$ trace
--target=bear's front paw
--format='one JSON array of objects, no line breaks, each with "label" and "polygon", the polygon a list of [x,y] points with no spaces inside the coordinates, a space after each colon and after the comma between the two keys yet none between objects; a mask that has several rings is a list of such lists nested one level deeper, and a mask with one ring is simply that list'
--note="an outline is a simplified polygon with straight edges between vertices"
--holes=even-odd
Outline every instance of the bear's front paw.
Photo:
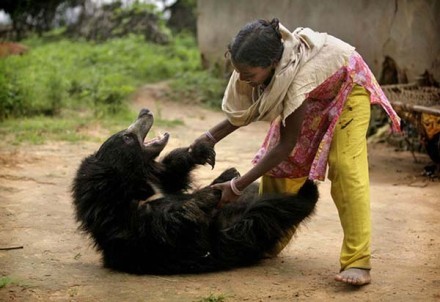
[{"label": "bear's front paw", "polygon": [[211,165],[213,169],[215,165],[215,159],[216,153],[213,147],[208,144],[201,142],[192,146],[190,150],[189,151],[195,163],[198,164],[202,165],[207,164]]},{"label": "bear's front paw", "polygon": [[240,174],[236,168],[230,168],[226,170],[211,183],[212,184],[222,183],[228,181],[229,181],[234,178],[240,176]]}]

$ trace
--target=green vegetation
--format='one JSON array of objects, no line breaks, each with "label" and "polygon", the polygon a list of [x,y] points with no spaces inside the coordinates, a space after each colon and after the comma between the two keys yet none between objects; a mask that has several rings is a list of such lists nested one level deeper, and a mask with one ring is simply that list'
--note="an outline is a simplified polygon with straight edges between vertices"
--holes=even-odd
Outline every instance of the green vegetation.
[{"label": "green vegetation", "polygon": [[[99,141],[99,135],[102,131],[106,135],[116,132],[127,127],[129,123],[133,122],[136,113],[127,111],[119,114],[97,118],[90,114],[82,115],[77,113],[70,116],[66,115],[56,117],[40,116],[7,119],[0,124],[0,136],[9,143],[14,145],[18,145],[22,143],[41,144],[49,140],[60,140],[74,142],[85,140],[94,140]],[[182,120],[165,120],[156,115],[155,124],[159,126],[164,126],[171,128],[183,124]],[[94,133],[99,132],[94,136],[88,133]]]},{"label": "green vegetation", "polygon": [[1,277],[0,278],[0,288],[2,288],[6,286],[11,283],[12,283],[12,280],[8,277],[3,276]]},{"label": "green vegetation", "polygon": [[172,81],[170,87],[172,88],[170,92],[170,98],[177,101],[185,101],[198,104],[201,104],[212,109],[219,110],[225,87],[227,83],[225,79],[213,76],[213,71],[197,70],[195,71],[182,73],[177,80]]},{"label": "green vegetation", "polygon": [[15,136],[13,143],[29,142],[41,143],[48,139],[60,139],[74,141],[87,138],[77,130],[97,122],[117,125],[132,120],[134,115],[130,110],[130,96],[142,85],[170,79],[171,92],[169,97],[175,100],[209,105],[218,109],[225,84],[225,79],[216,78],[211,72],[202,70],[199,53],[194,38],[188,35],[176,36],[169,44],[161,45],[145,42],[142,36],[132,35],[99,43],[80,41],[73,41],[61,38],[60,33],[52,33],[42,38],[34,37],[21,42],[31,49],[24,55],[0,59],[0,136]]},{"label": "green vegetation", "polygon": [[43,143],[47,140],[57,140],[76,141],[84,139],[88,139],[89,138],[80,132],[76,132],[76,130],[81,128],[88,121],[72,118],[57,118],[43,117],[39,117],[16,119],[10,119],[3,122],[0,128],[0,136],[13,144],[20,144],[24,142],[35,144],[39,144]]},{"label": "green vegetation", "polygon": [[110,40],[106,43],[98,44],[65,40],[46,42],[37,38],[27,40],[23,43],[30,48],[29,53],[23,56],[11,56],[0,61],[0,118],[4,119],[12,116],[57,115],[63,108],[76,109],[93,108],[96,115],[113,114],[125,109],[127,104],[127,97],[141,84],[172,78],[175,74],[199,70],[198,54],[195,46],[183,47],[182,39],[177,38],[174,43],[164,46],[145,42],[141,36],[130,36],[126,38]]}]

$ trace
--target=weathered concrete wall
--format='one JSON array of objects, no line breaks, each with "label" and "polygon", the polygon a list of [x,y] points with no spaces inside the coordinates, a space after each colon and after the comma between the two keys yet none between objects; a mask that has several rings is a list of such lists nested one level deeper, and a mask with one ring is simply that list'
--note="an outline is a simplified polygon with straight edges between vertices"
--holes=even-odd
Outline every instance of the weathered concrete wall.
[{"label": "weathered concrete wall", "polygon": [[292,30],[297,27],[309,27],[315,30],[329,33],[355,46],[357,50],[365,59],[374,73],[378,76],[385,56],[387,55],[393,58],[401,69],[406,69],[409,81],[413,81],[427,69],[439,80],[440,76],[440,0],[334,0],[330,1],[314,0],[210,0],[198,0],[198,39],[199,47],[205,59],[211,64],[215,62],[223,62],[226,46],[232,38],[244,24],[255,19],[271,19],[276,16],[287,27]]}]

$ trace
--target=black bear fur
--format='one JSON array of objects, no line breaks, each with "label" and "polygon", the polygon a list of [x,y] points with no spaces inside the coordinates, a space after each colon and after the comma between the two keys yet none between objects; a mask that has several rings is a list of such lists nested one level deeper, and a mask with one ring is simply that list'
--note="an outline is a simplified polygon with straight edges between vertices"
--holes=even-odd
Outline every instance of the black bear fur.
[{"label": "black bear fur", "polygon": [[[215,164],[215,151],[207,145],[198,144],[190,148],[179,148],[172,151],[160,161],[156,159],[167,144],[169,137],[168,133],[150,142],[143,142],[153,123],[153,115],[149,110],[143,109],[134,123],[127,129],[113,135],[105,141],[96,153],[85,158],[78,169],[72,187],[72,193],[76,216],[81,230],[90,235],[96,247],[102,254],[104,266],[115,270],[138,274],[166,274],[206,272],[253,264],[265,257],[286,234],[289,230],[296,229],[314,210],[318,197],[316,185],[308,180],[297,195],[271,195],[259,196],[255,189],[250,189],[237,201],[218,208],[221,192],[208,187],[191,191],[191,171],[198,165]],[[221,183],[239,175],[235,168],[229,168],[211,183]]]}]

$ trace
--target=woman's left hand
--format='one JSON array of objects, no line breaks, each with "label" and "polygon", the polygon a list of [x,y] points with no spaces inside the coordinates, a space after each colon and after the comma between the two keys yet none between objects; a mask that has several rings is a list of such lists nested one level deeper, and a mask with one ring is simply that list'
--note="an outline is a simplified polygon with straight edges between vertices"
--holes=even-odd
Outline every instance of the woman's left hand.
[{"label": "woman's left hand", "polygon": [[221,183],[212,185],[211,188],[217,189],[222,191],[221,198],[221,199],[217,206],[218,207],[220,208],[227,204],[231,202],[234,202],[240,197],[237,195],[232,191],[230,181],[229,181]]}]

